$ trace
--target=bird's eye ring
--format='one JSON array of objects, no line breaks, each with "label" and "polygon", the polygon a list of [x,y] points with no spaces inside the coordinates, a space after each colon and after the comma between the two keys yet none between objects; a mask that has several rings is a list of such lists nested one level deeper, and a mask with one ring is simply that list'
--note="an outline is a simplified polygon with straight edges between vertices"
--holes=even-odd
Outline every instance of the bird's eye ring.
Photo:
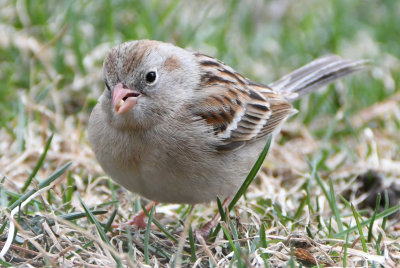
[{"label": "bird's eye ring", "polygon": [[157,74],[156,71],[152,70],[153,71],[149,71],[146,75],[145,78],[147,83],[151,84],[155,82],[157,78]]}]

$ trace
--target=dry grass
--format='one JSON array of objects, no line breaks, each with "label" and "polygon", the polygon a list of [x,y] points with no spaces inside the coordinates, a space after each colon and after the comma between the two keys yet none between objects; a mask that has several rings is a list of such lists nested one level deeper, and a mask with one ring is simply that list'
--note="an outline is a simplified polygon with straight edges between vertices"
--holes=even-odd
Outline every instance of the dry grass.
[{"label": "dry grass", "polygon": [[[34,16],[24,1],[3,2],[0,40],[1,80],[5,86],[2,92],[1,107],[5,109],[0,131],[0,249],[4,249],[13,222],[18,232],[1,264],[25,267],[58,266],[114,267],[118,265],[133,267],[216,266],[295,267],[300,265],[333,267],[346,265],[350,267],[369,266],[396,267],[400,265],[400,226],[398,222],[400,163],[400,135],[399,54],[387,52],[362,29],[354,35],[354,39],[344,38],[335,52],[347,56],[372,58],[377,61],[369,73],[360,75],[360,79],[338,84],[297,104],[301,113],[286,124],[270,150],[261,172],[232,212],[215,239],[191,242],[191,229],[197,229],[217,211],[216,203],[190,207],[185,205],[163,204],[157,208],[155,218],[174,237],[174,241],[156,227],[149,232],[142,230],[108,230],[105,226],[115,209],[117,221],[126,222],[140,209],[140,204],[145,201],[113,184],[97,163],[87,141],[86,129],[89,113],[95,99],[101,92],[101,61],[113,41],[97,42],[89,37],[86,52],[81,59],[72,45],[76,37],[71,22],[61,23],[56,15],[46,18],[57,25],[43,27],[53,33],[49,39],[34,23]],[[55,133],[44,161],[28,188],[37,190],[31,200],[13,212],[8,208],[22,193],[23,186],[37,164],[51,133]],[[233,65],[238,61],[242,50],[260,51],[268,43],[267,50],[275,51],[272,43],[280,41],[271,37],[256,44],[230,48],[214,46]],[[271,18],[271,33],[280,22],[286,29],[295,31],[295,23],[300,20],[290,7],[290,1],[268,3],[268,11],[277,8],[290,19]],[[211,45],[201,38],[207,27],[200,25],[192,47],[201,47],[212,52],[213,44],[218,44],[219,28],[218,11],[213,12],[210,19],[216,33]],[[274,78],[309,58],[310,54],[300,59],[287,57],[277,52],[278,58],[260,53],[264,60],[276,61],[282,56],[283,66],[268,75]],[[39,187],[39,183],[70,161],[68,169],[48,186]],[[391,202],[378,205],[372,227],[368,222],[373,216],[378,192],[385,201],[385,189]],[[244,67],[251,59],[237,65],[255,77],[263,75],[259,68]],[[241,18],[236,25],[244,24],[246,12],[233,3],[232,12]],[[304,52],[304,45],[282,47],[295,54]],[[244,29],[235,39],[242,40],[255,40],[258,35],[247,37]],[[81,31],[100,31],[85,20]],[[92,3],[93,11],[85,11],[93,16],[102,6]],[[64,66],[58,66],[57,54],[61,48]],[[119,3],[112,7],[115,13],[122,12],[123,4]],[[308,8],[296,9],[303,16],[310,16]],[[84,213],[85,206],[98,213],[92,219],[90,213]],[[305,21],[302,26],[305,32],[314,28]],[[18,55],[14,64],[6,55],[14,53]],[[328,11],[336,14],[336,4],[330,3]],[[194,12],[188,6],[177,2],[177,7]],[[175,27],[175,17],[170,14],[169,24]],[[70,219],[74,212],[84,212],[78,218]],[[184,42],[184,29],[181,38],[175,37],[174,42]],[[30,73],[26,79],[17,66]],[[257,18],[255,24],[264,25],[263,17]],[[124,35],[121,29],[107,35]],[[351,91],[351,87],[357,87],[366,94]],[[257,54],[249,53],[260,67]],[[311,7],[316,1],[306,1],[305,6]],[[11,79],[7,79],[8,70],[14,70]],[[390,7],[381,5],[383,9],[390,13]],[[370,176],[366,175],[371,169],[375,172]],[[381,92],[379,96],[373,94],[374,90]],[[61,12],[62,8],[57,8],[54,13]],[[184,25],[185,17],[178,25]],[[162,36],[157,39],[171,40]],[[60,40],[68,45],[59,45]],[[320,20],[323,14],[314,18]],[[318,109],[318,103],[325,103]],[[228,37],[232,34],[225,29]],[[12,21],[16,15],[18,22]]]}]

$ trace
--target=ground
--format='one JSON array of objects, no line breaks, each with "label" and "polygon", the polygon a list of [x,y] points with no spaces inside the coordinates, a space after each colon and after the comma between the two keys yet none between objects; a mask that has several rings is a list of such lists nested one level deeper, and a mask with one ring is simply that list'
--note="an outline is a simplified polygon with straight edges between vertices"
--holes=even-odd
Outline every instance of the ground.
[{"label": "ground", "polygon": [[[399,223],[400,175],[400,26],[400,2],[363,0],[353,1],[284,0],[266,1],[202,1],[194,2],[153,0],[149,1],[10,1],[0,3],[0,249],[8,252],[0,261],[1,266],[83,266],[218,267],[239,267],[358,266],[395,267],[400,265],[400,227]],[[224,221],[216,237],[206,240],[194,239],[192,234],[218,210],[217,202],[193,206],[166,204],[158,206],[152,221],[164,230],[154,226],[149,230],[109,229],[110,219],[123,223],[127,222],[147,201],[113,183],[97,163],[87,141],[87,123],[90,112],[103,89],[101,73],[102,62],[109,48],[121,42],[136,39],[157,39],[217,57],[256,82],[268,83],[315,58],[328,54],[338,54],[346,58],[371,60],[369,69],[337,83],[295,103],[299,112],[286,123],[272,145],[257,177]],[[9,245],[14,226],[18,233]]]}]

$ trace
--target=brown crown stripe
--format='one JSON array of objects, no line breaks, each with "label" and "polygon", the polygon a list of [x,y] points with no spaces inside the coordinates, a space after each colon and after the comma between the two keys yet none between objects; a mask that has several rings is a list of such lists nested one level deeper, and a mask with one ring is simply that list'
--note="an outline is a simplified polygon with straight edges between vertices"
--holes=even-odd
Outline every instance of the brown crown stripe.
[{"label": "brown crown stripe", "polygon": [[104,63],[105,67],[106,70],[113,71],[117,70],[117,59],[115,55],[115,50],[112,50],[106,58]]},{"label": "brown crown stripe", "polygon": [[127,57],[124,63],[124,65],[123,69],[126,70],[127,75],[128,74],[132,72],[133,70],[137,65],[137,62],[135,65],[135,59],[132,54],[132,57]]},{"label": "brown crown stripe", "polygon": [[[143,41],[138,41],[135,45],[127,51],[126,47],[124,53],[126,56],[122,58],[125,58],[124,65],[123,69],[128,71],[126,72],[129,73],[138,66],[139,63],[143,61],[143,59],[151,49],[155,43],[151,41],[147,40],[141,40]],[[119,46],[119,54],[121,51],[121,46]]]}]

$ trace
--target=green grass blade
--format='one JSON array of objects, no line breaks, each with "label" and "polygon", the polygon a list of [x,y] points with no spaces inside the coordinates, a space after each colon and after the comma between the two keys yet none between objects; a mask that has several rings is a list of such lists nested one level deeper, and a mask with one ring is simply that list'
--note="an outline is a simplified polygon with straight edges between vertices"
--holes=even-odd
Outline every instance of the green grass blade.
[{"label": "green grass blade", "polygon": [[[246,179],[241,186],[231,201],[228,206],[228,211],[231,211],[235,205],[241,197],[246,191],[249,186],[254,179],[258,172],[267,154],[271,144],[272,140],[272,135],[270,135],[267,141],[265,146],[256,162],[253,166]],[[211,234],[210,237],[215,237],[218,233],[220,230],[221,226],[219,223]]]},{"label": "green grass blade", "polygon": [[265,227],[263,223],[261,223],[259,233],[260,237],[261,245],[263,248],[267,248],[268,245],[266,239],[265,231]]},{"label": "green grass blade", "polygon": [[270,147],[272,140],[272,135],[270,135],[267,141],[265,146],[256,162],[252,168],[246,179],[241,186],[238,191],[233,198],[228,207],[228,211],[231,211],[237,202],[244,194],[251,183],[254,179],[262,165]]},{"label": "green grass blade", "polygon": [[[61,176],[65,171],[71,164],[71,162],[69,162],[52,174],[45,180],[40,183],[39,182],[38,188],[41,189],[47,186]],[[38,190],[34,189],[32,189],[32,190],[28,192],[22,196],[16,201],[11,205],[10,205],[8,209],[11,210],[18,206],[27,199]]]},{"label": "green grass blade", "polygon": [[226,215],[222,204],[220,199],[219,198],[218,196],[217,198],[217,203],[220,216],[221,216],[221,220],[224,221],[226,220]]},{"label": "green grass blade", "polygon": [[349,228],[347,231],[345,245],[344,244],[343,260],[343,267],[347,267],[347,251],[348,247],[349,235],[350,233]]},{"label": "green grass blade", "polygon": [[39,170],[43,164],[45,158],[47,154],[49,148],[51,144],[54,134],[53,132],[50,137],[48,139],[45,145],[45,147],[38,161],[30,175],[24,184],[21,190],[23,194],[25,192],[31,183],[33,178],[34,178]]},{"label": "green grass blade", "polygon": [[[384,218],[400,210],[400,205],[396,205],[381,212],[376,215],[376,219]],[[358,227],[356,226],[355,226],[348,228],[349,229],[347,230],[344,230],[334,235],[333,236],[333,237],[338,238],[343,237],[347,232],[349,230],[350,232],[356,231]],[[372,219],[368,219],[360,223],[360,226],[364,226],[370,223]]]},{"label": "green grass blade", "polygon": [[69,210],[71,206],[70,203],[71,202],[74,191],[74,184],[73,186],[74,180],[71,172],[68,172],[67,179],[67,186],[63,195],[63,201],[65,205],[66,203],[66,210]]},{"label": "green grass blade", "polygon": [[347,207],[351,209],[351,203],[346,200],[343,196],[339,194],[338,196],[340,197],[342,201]]},{"label": "green grass blade", "polygon": [[232,221],[233,220],[229,220],[229,225],[232,232],[233,239],[236,241],[235,244],[236,247],[240,249],[239,238],[238,232]]},{"label": "green grass blade", "polygon": [[353,214],[356,221],[356,225],[359,233],[362,245],[364,252],[368,253],[367,252],[367,248],[364,234],[363,233],[361,223],[360,225],[359,215],[355,208],[353,204],[352,203],[351,209],[352,207]]},{"label": "green grass blade", "polygon": [[[5,191],[5,195],[12,198],[11,199],[9,202],[9,204],[13,204],[15,202],[24,195],[22,194],[21,194],[13,192],[6,190]],[[33,203],[36,207],[37,205],[40,209],[44,209],[44,208],[41,202],[37,200],[34,199],[30,202]]]},{"label": "green grass blade", "polygon": [[[178,240],[167,230],[166,229],[160,222],[153,217],[152,221],[163,233],[175,243],[178,243]],[[149,212],[144,208],[146,207],[142,207],[143,210],[147,217],[151,217],[150,216]]]},{"label": "green grass blade", "polygon": [[369,228],[367,241],[370,242],[371,242],[372,238],[373,225],[376,217],[376,215],[380,206],[380,204],[381,196],[379,192],[377,196],[376,205],[373,214],[371,218],[371,220]]},{"label": "green grass blade", "polygon": [[224,225],[221,225],[221,227],[223,231],[229,242],[230,247],[231,247],[234,252],[235,255],[238,260],[238,266],[242,266],[242,262],[241,258],[240,247],[238,248],[233,241],[227,229]]},{"label": "green grass blade", "polygon": [[318,184],[322,190],[333,212],[339,229],[339,233],[342,233],[343,229],[343,225],[342,224],[341,219],[335,198],[335,195],[332,182],[330,181],[329,186],[330,184],[330,191],[328,192],[317,171],[316,170],[316,165],[313,165],[312,172],[312,177],[315,178]]},{"label": "green grass blade", "polygon": [[189,241],[190,245],[191,255],[190,259],[191,263],[194,263],[196,260],[197,259],[196,254],[196,247],[194,238],[193,231],[191,226],[189,226]]},{"label": "green grass blade", "polygon": [[[85,212],[87,217],[91,223],[95,224],[97,230],[102,240],[109,245],[112,246],[101,224],[96,218],[84,202],[80,196],[79,195],[79,200]],[[122,264],[120,259],[116,256],[113,255],[115,254],[111,254],[116,262],[117,266],[118,267],[122,267]]]},{"label": "green grass blade", "polygon": [[296,220],[298,220],[300,217],[301,216],[303,215],[303,209],[305,206],[307,202],[307,198],[303,198],[301,201],[299,206],[293,218]]},{"label": "green grass blade", "polygon": [[[76,212],[72,213],[63,215],[59,215],[59,217],[65,220],[71,221],[82,218],[86,216],[86,213],[82,212]],[[108,211],[104,210],[97,210],[93,211],[92,209],[91,213],[94,215],[100,215],[108,213]]]},{"label": "green grass blade", "polygon": [[87,217],[92,224],[96,224],[95,225],[103,241],[110,245],[112,245],[111,244],[100,222],[98,221],[90,210],[84,202],[80,196],[79,195],[79,200],[82,206],[83,207]]},{"label": "green grass blade", "polygon": [[0,259],[0,265],[3,267],[15,267],[15,266],[11,264]]},{"label": "green grass blade", "polygon": [[[382,240],[382,235],[381,232],[378,236],[377,243],[376,241],[377,252],[379,255],[382,254],[380,248],[380,244]],[[389,198],[387,190],[385,190],[385,203],[384,207],[385,211],[389,208]],[[381,226],[384,231],[386,227],[387,217],[387,216],[385,216],[382,221],[382,226]]]},{"label": "green grass blade", "polygon": [[[148,222],[145,234],[144,244],[144,248],[145,262],[148,266],[150,262],[149,259],[149,240],[151,227],[154,214],[155,208],[154,204],[151,209],[150,213],[148,217]],[[143,209],[146,211],[146,210],[144,207]]]},{"label": "green grass blade", "polygon": [[0,236],[2,234],[4,230],[8,223],[8,221],[4,221],[1,227],[0,228]]},{"label": "green grass blade", "polygon": [[105,232],[107,232],[111,230],[111,226],[114,221],[115,218],[118,211],[118,208],[115,208],[107,222],[105,226]]},{"label": "green grass blade", "polygon": [[126,232],[128,240],[128,254],[131,261],[132,261],[136,258],[134,258],[134,254],[133,250],[135,247],[134,242],[133,244],[132,232],[130,227],[132,226],[128,226],[127,228],[127,232]]},{"label": "green grass blade", "polygon": [[339,231],[342,231],[343,229],[343,225],[341,220],[341,216],[338,207],[337,208],[336,195],[334,189],[333,183],[331,179],[329,179],[330,197],[331,202],[332,204],[331,206],[334,213],[334,215],[338,225]]}]

